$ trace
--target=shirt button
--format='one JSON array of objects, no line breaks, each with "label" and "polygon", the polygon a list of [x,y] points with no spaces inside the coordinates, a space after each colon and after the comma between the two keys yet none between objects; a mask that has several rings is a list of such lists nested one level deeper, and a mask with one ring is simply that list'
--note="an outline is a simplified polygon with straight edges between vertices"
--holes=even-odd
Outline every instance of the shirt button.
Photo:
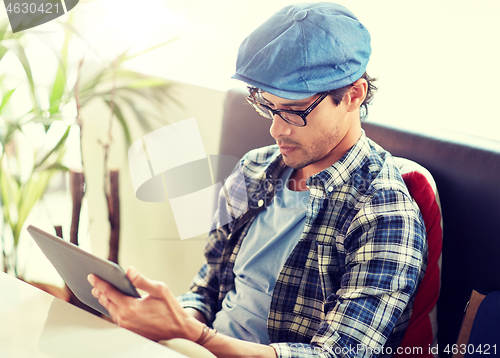
[{"label": "shirt button", "polygon": [[264,200],[262,199],[261,198],[258,202],[258,206],[261,207],[264,205]]},{"label": "shirt button", "polygon": [[335,189],[331,186],[330,187],[329,186],[327,190],[330,192],[331,192]]}]

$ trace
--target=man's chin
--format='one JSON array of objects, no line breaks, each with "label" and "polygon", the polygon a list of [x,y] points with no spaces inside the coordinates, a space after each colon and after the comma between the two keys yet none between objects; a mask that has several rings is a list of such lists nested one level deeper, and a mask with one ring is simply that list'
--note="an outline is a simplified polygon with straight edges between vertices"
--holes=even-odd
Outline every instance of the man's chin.
[{"label": "man's chin", "polygon": [[312,163],[306,162],[299,162],[288,157],[284,155],[283,154],[283,159],[285,164],[290,167],[296,170],[305,168],[307,166],[311,164]]}]

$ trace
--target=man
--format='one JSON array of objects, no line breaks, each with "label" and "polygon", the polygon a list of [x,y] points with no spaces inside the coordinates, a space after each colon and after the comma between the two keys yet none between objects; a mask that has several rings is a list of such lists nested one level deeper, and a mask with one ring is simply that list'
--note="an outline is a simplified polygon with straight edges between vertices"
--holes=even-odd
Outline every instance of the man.
[{"label": "man", "polygon": [[248,100],[260,114],[272,120],[270,132],[278,145],[254,150],[245,155],[221,194],[215,223],[230,215],[231,223],[216,228],[209,234],[206,251],[206,263],[195,278],[190,292],[177,301],[164,284],[152,282],[131,269],[128,274],[133,284],[149,293],[144,299],[122,296],[103,281],[92,276],[93,293],[108,310],[117,323],[151,339],[161,340],[179,337],[198,342],[219,357],[298,357],[373,356],[383,352],[383,347],[396,347],[402,339],[410,318],[415,294],[425,272],[427,253],[425,230],[418,208],[412,200],[391,156],[365,136],[360,123],[360,108],[365,107],[373,85],[365,72],[371,50],[369,33],[350,11],[334,3],[288,5],[254,31],[240,47],[235,78],[250,84]]}]

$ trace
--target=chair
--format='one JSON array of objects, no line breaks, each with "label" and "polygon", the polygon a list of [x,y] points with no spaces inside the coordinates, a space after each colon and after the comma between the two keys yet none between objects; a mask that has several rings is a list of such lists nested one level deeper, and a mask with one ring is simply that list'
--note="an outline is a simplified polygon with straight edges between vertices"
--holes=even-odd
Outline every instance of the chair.
[{"label": "chair", "polygon": [[433,350],[428,347],[434,347],[437,354],[437,303],[439,296],[440,286],[442,250],[442,219],[439,198],[435,182],[430,173],[424,168],[411,160],[395,157],[396,161],[409,192],[419,207],[426,227],[428,247],[428,259],[426,272],[417,292],[409,325],[404,337],[399,347],[406,353],[394,356],[417,357],[432,357]]}]

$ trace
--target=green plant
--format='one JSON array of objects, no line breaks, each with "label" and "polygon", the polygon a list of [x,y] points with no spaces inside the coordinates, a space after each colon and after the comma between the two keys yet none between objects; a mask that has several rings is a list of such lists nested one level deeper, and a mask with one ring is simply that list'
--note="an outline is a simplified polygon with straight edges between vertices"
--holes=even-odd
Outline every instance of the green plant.
[{"label": "green plant", "polygon": [[[18,276],[22,276],[17,264],[17,250],[21,231],[28,215],[35,204],[44,195],[51,177],[58,171],[70,170],[61,164],[70,127],[78,126],[82,135],[85,122],[81,115],[81,109],[96,101],[101,101],[109,107],[108,119],[107,140],[103,141],[104,168],[103,189],[108,203],[109,217],[112,228],[110,247],[116,262],[117,256],[119,233],[112,223],[118,220],[116,206],[118,199],[111,194],[110,180],[111,172],[108,166],[108,153],[113,141],[111,128],[115,119],[121,126],[127,147],[131,144],[131,123],[136,122],[145,133],[153,130],[154,122],[165,123],[164,109],[166,103],[177,103],[171,91],[171,83],[166,80],[144,75],[124,68],[124,64],[131,59],[164,45],[168,42],[131,55],[130,50],[125,51],[109,62],[104,61],[85,66],[87,52],[76,64],[68,61],[70,45],[75,41],[86,43],[71,23],[71,16],[68,23],[60,23],[65,34],[61,47],[55,53],[59,62],[50,88],[39,91],[40,85],[34,79],[31,65],[36,59],[27,57],[22,32],[14,34],[7,30],[7,22],[0,23],[0,63],[6,53],[11,52],[16,55],[24,70],[28,86],[30,109],[21,115],[13,118],[3,115],[16,89],[5,88],[1,91],[0,118],[0,140],[1,144],[0,189],[4,226],[2,237],[4,271],[10,271]],[[46,136],[56,123],[67,122],[67,128],[56,143],[42,156],[34,152],[33,164],[28,171],[29,175],[20,175],[21,161],[16,148],[19,144],[19,138],[25,136],[24,127],[31,125],[42,125]],[[12,240],[12,250],[7,252],[8,240]],[[71,119],[65,113],[77,113]],[[81,166],[85,172],[85,164],[82,156]],[[47,97],[40,100],[41,93]],[[0,88],[4,87],[0,77]],[[91,53],[93,49],[89,44],[88,48]],[[83,142],[80,137],[80,147]]]},{"label": "green plant", "polygon": [[[50,147],[41,152],[32,146],[28,149],[25,143],[29,143],[25,130],[29,126],[37,126],[43,128],[42,135],[46,138],[52,127],[52,123],[59,118],[55,116],[51,118],[42,110],[32,72],[22,41],[22,34],[13,34],[7,31],[7,22],[3,21],[0,25],[0,62],[9,51],[17,57],[25,72],[29,89],[29,96],[30,110],[18,117],[12,117],[6,112],[16,88],[4,88],[3,81],[5,75],[0,78],[1,93],[0,116],[0,195],[3,217],[2,248],[3,272],[11,272],[17,276],[22,276],[18,266],[18,246],[22,228],[32,208],[41,198],[45,192],[51,178],[57,171],[68,170],[60,163],[64,152],[64,147],[69,131],[69,125],[63,132],[59,139]],[[31,149],[29,165],[22,159],[19,154]],[[19,148],[23,142],[23,149]],[[7,242],[8,237],[12,242]]]},{"label": "green plant", "polygon": [[[68,169],[60,164],[64,152],[63,147],[69,132],[69,126],[61,138],[48,154],[39,160],[35,155],[34,165],[29,169],[30,173],[28,177],[23,179],[18,168],[21,161],[19,157],[14,138],[8,139],[8,143],[2,140],[2,146],[0,178],[0,195],[2,199],[4,226],[4,231],[2,237],[4,272],[9,272],[11,269],[15,275],[22,277],[22,272],[20,272],[17,264],[18,254],[17,250],[22,228],[29,214],[33,207],[42,197],[46,190],[52,176],[58,171]],[[7,251],[5,239],[7,229],[10,230],[12,241],[12,247],[9,254]],[[48,159],[52,156],[56,157],[50,161]],[[16,168],[13,168],[13,162]]]}]

